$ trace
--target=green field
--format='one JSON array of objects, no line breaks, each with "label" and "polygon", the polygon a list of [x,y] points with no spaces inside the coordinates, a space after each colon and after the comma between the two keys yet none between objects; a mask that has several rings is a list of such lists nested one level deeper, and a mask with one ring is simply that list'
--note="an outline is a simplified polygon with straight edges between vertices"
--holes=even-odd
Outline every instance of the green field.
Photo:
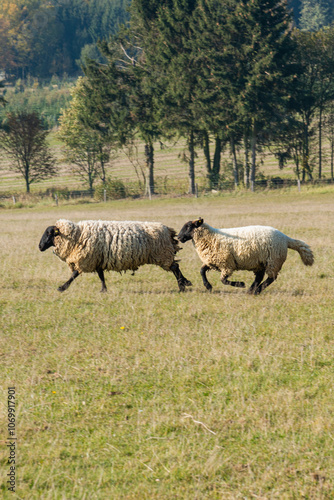
[{"label": "green field", "polygon": [[[2,380],[1,417],[1,498],[40,499],[330,499],[334,498],[334,308],[333,188],[306,188],[300,193],[295,189],[277,192],[243,193],[196,198],[125,201],[98,204],[47,206],[0,210],[1,287],[0,292],[1,321],[0,352]],[[98,275],[83,275],[62,295],[56,288],[70,277],[69,269],[49,251],[39,253],[38,244],[44,229],[61,217],[73,219],[157,220],[179,230],[186,221],[199,216],[217,228],[256,224],[271,225],[296,238],[305,240],[315,252],[315,265],[306,268],[297,253],[291,250],[277,281],[259,296],[250,296],[243,290],[221,285],[218,273],[210,273],[209,278],[214,287],[211,294],[204,289],[199,273],[200,262],[191,243],[185,243],[179,257],[181,270],[194,286],[180,295],[174,275],[152,266],[141,267],[135,274],[106,273],[108,293],[101,295]],[[17,463],[15,493],[7,491],[8,458],[7,437],[7,387],[16,389]],[[233,276],[252,284],[252,273],[240,272]]]}]

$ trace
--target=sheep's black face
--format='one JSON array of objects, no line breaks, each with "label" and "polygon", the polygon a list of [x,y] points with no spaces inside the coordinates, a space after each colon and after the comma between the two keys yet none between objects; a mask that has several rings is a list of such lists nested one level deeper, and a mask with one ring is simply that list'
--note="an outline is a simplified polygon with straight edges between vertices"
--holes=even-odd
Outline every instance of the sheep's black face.
[{"label": "sheep's black face", "polygon": [[51,247],[51,246],[55,246],[54,240],[55,236],[59,235],[59,229],[55,226],[49,226],[45,231],[40,241],[39,246],[40,251],[44,251]]},{"label": "sheep's black face", "polygon": [[201,218],[194,221],[190,221],[185,224],[182,228],[177,237],[182,243],[184,243],[189,240],[193,238],[194,230],[199,227],[203,224],[203,219]]}]

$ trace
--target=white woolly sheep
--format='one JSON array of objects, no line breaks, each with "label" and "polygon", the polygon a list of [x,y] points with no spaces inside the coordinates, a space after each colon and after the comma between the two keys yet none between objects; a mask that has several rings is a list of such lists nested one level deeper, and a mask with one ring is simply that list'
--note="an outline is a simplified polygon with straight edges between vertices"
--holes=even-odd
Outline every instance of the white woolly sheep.
[{"label": "white woolly sheep", "polygon": [[[244,288],[246,283],[237,281],[229,281],[228,279],[234,271],[241,270],[254,271],[255,279],[247,292],[251,294],[259,294],[275,280],[287,257],[288,248],[298,251],[303,262],[306,266],[311,266],[314,261],[314,256],[309,246],[302,241],[291,238],[274,228],[265,226],[251,226],[227,229],[216,229],[203,222],[202,218],[187,222],[182,228],[178,236],[179,241],[183,243],[191,239],[203,264],[200,272],[205,287],[211,291],[212,287],[206,276],[206,272],[213,269],[221,272],[221,283]],[[266,280],[262,282],[265,272],[268,276]]]},{"label": "white woolly sheep", "polygon": [[172,271],[177,280],[180,291],[184,291],[186,286],[191,286],[190,282],[183,276],[175,259],[175,255],[180,249],[176,237],[176,231],[160,223],[152,222],[118,221],[83,221],[76,223],[62,219],[53,226],[49,226],[45,231],[39,244],[39,250],[44,251],[53,245],[55,248],[54,253],[71,268],[72,275],[68,281],[57,289],[61,292],[65,291],[76,277],[83,273],[97,272],[102,284],[101,292],[107,292],[104,276],[104,271],[115,271],[120,272],[129,270],[135,271],[144,264],[154,264],[167,271]]}]

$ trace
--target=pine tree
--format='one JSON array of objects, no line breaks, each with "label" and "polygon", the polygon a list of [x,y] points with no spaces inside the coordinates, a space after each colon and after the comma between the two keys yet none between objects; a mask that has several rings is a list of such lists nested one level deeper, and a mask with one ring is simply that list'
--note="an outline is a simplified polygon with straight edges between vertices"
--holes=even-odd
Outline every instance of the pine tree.
[{"label": "pine tree", "polygon": [[189,177],[189,192],[195,194],[195,145],[199,138],[200,128],[196,106],[193,98],[196,81],[196,70],[194,66],[193,48],[189,38],[190,30],[190,20],[196,6],[196,0],[170,0],[162,4],[155,1],[135,0],[131,3],[132,22],[136,23],[142,44],[146,63],[150,69],[148,84],[154,97],[156,112],[156,118],[159,122],[166,135],[171,135],[173,132],[186,138],[188,147]]},{"label": "pine tree", "polygon": [[[193,45],[195,72],[197,76],[193,99],[198,110],[197,114],[201,127],[204,131],[204,150],[207,161],[207,169],[210,187],[216,187],[219,179],[220,169],[220,158],[222,149],[228,141],[232,146],[231,150],[235,153],[235,147],[237,140],[237,132],[239,124],[233,105],[230,89],[233,80],[237,83],[233,76],[238,63],[236,59],[235,65],[231,65],[231,55],[228,48],[230,35],[226,29],[225,21],[229,14],[229,2],[208,1],[200,0],[191,23],[191,37]],[[209,152],[209,134],[214,138],[215,149],[212,163]],[[234,170],[234,179],[238,183],[238,172]],[[232,163],[236,166],[236,162]]]},{"label": "pine tree", "polygon": [[111,135],[117,134],[119,146],[133,143],[135,135],[144,140],[147,170],[145,177],[145,194],[154,194],[155,189],[154,182],[154,150],[153,143],[160,137],[161,131],[155,116],[155,106],[152,88],[146,83],[149,76],[149,67],[142,58],[142,51],[133,49],[134,43],[132,39],[130,30],[125,29],[108,42],[99,43],[100,51],[107,60],[107,64],[99,64],[92,61],[83,68],[90,82],[90,91],[92,98],[91,104],[93,110],[95,99],[99,101],[99,109],[101,109],[101,120]]},{"label": "pine tree", "polygon": [[[289,101],[289,89],[294,79],[295,67],[292,63],[295,46],[291,36],[291,21],[289,12],[285,3],[278,0],[246,0],[242,2],[235,0],[226,0],[223,4],[218,0],[200,0],[192,31],[197,43],[197,62],[200,68],[196,98],[204,108],[206,125],[211,132],[219,131],[229,141],[235,166],[235,147],[244,135],[245,145],[252,144],[252,162],[251,181],[255,181],[256,148],[258,137],[266,128],[266,123],[283,110]],[[234,176],[236,182],[239,174],[235,169]],[[248,159],[247,154],[245,167],[247,171]],[[251,133],[250,141],[245,134]]]},{"label": "pine tree", "polygon": [[304,31],[318,31],[322,28],[329,25],[332,21],[332,15],[330,5],[332,4],[327,0],[302,0],[302,6],[300,14],[299,25],[300,29]]},{"label": "pine tree", "polygon": [[289,90],[294,82],[296,68],[293,62],[295,46],[291,36],[291,19],[286,3],[278,0],[249,0],[243,4],[239,4],[234,17],[231,18],[231,25],[228,29],[233,33],[242,33],[241,39],[236,43],[239,56],[240,74],[237,80],[239,84],[235,96],[235,104],[238,115],[243,116],[244,122],[248,122],[251,134],[252,163],[250,181],[255,182],[256,154],[256,148],[259,135],[265,135],[267,128],[267,123],[285,112],[290,100]]},{"label": "pine tree", "polygon": [[332,28],[326,30],[317,32],[295,31],[295,38],[297,42],[297,49],[296,56],[300,65],[296,87],[294,93],[295,108],[302,120],[303,134],[304,138],[303,145],[303,181],[307,174],[311,179],[313,167],[310,160],[312,149],[312,144],[311,139],[316,116],[318,115],[319,149],[318,157],[319,159],[319,170],[318,175],[320,179],[322,175],[321,130],[323,114],[326,106],[332,102],[334,98],[334,29]]}]

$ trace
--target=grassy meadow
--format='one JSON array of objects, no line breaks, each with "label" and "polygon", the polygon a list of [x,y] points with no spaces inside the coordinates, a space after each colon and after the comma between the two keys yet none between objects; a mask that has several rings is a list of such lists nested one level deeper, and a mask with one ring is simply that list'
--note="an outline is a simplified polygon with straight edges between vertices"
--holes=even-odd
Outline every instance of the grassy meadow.
[{"label": "grassy meadow", "polygon": [[[229,194],[196,198],[125,200],[103,204],[61,204],[57,207],[39,205],[29,208],[0,210],[0,299],[1,315],[0,358],[2,379],[1,418],[1,497],[5,499],[254,499],[334,499],[334,307],[334,250],[333,245],[334,191],[331,187],[271,192]],[[316,259],[313,268],[304,267],[297,252],[290,251],[277,281],[259,296],[248,296],[244,290],[222,285],[216,272],[208,273],[213,292],[205,291],[199,274],[200,262],[191,243],[186,243],[179,254],[181,271],[194,285],[181,295],[173,275],[153,266],[146,266],[131,274],[106,273],[107,294],[101,294],[98,275],[87,274],[78,278],[65,293],[60,294],[56,288],[70,277],[70,269],[49,251],[39,253],[38,244],[44,229],[61,217],[73,219],[157,220],[180,230],[184,222],[199,216],[217,228],[254,224],[270,225],[311,245]],[[7,387],[16,388],[17,461],[15,493],[7,491]],[[252,273],[240,272],[233,276],[252,284]]]},{"label": "grassy meadow", "polygon": [[[187,149],[185,140],[165,144],[162,149],[159,143],[155,143],[154,169],[155,183],[155,189],[157,194],[180,195],[188,192],[189,186],[188,174],[189,166],[182,158]],[[118,151],[113,157],[107,169],[107,177],[120,180],[125,183],[130,195],[142,195],[144,182],[141,170],[145,171],[144,143],[137,141],[138,157],[130,160],[123,150]],[[64,161],[64,147],[54,131],[49,135],[50,150],[57,160],[58,176],[31,184],[31,193],[37,195],[51,189],[62,190],[81,190],[88,189],[88,184],[84,182],[74,174],[71,166]],[[23,177],[12,169],[9,158],[3,154],[0,158],[0,199],[5,196],[11,200],[11,196],[15,195],[18,200],[25,200],[25,183]],[[297,183],[294,163],[290,160],[283,170],[279,168],[278,161],[273,154],[266,150],[258,156],[258,164],[257,179],[266,178],[292,179]],[[203,152],[200,148],[197,148],[195,165],[196,181],[200,192],[207,188],[207,174]],[[222,155],[221,175],[222,180],[233,183],[233,178],[231,157],[228,147]],[[329,144],[324,141],[323,178],[330,178]],[[238,153],[239,168],[243,164],[243,153],[241,149]],[[317,168],[315,164],[313,175],[317,179]],[[102,183],[97,180],[94,187]],[[213,145],[211,145],[211,152],[213,155]],[[240,170],[240,176],[242,181],[242,175]],[[139,187],[139,179],[141,183]]]}]

